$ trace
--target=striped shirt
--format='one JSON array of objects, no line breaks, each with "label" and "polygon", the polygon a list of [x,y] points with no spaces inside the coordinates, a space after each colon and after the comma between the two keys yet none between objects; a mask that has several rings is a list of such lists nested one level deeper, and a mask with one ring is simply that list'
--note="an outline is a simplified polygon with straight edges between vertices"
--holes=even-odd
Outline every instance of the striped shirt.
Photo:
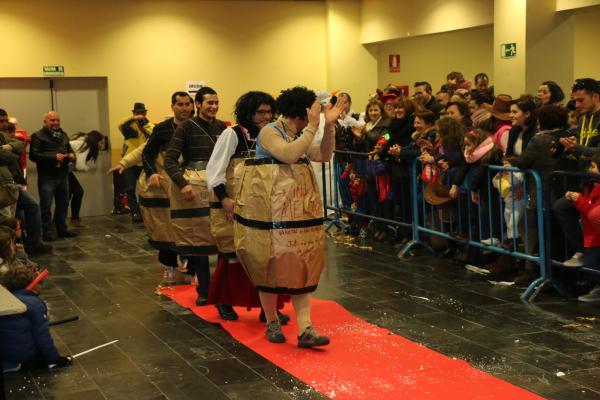
[{"label": "striped shirt", "polygon": [[184,162],[197,161],[208,161],[212,153],[213,149],[218,137],[222,131],[226,129],[224,122],[216,119],[212,122],[208,122],[198,117],[194,117],[185,121],[179,125],[175,131],[166,151],[164,165],[166,171],[176,185],[181,188],[189,183],[183,178],[183,171],[178,162],[181,155],[183,158]]}]

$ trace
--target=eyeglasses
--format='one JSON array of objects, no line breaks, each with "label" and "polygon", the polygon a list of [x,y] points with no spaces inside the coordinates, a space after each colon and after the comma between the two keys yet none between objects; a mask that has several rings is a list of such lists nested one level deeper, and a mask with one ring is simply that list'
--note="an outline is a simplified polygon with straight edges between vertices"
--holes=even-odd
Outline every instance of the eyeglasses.
[{"label": "eyeglasses", "polygon": [[273,111],[271,110],[258,110],[254,113],[261,116],[268,115],[272,115],[273,113]]}]

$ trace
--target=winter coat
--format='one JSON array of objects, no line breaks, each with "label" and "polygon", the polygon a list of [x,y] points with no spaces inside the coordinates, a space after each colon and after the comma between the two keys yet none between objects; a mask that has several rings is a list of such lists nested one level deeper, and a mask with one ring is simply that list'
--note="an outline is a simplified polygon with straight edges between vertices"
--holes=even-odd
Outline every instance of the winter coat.
[{"label": "winter coat", "polygon": [[49,364],[58,359],[59,354],[55,346],[49,330],[49,324],[46,304],[34,292],[23,289],[12,292],[15,296],[27,306],[27,311],[22,314],[0,317],[0,357],[2,357],[2,361],[13,363],[22,363],[34,358],[39,353]]},{"label": "winter coat", "polygon": [[363,152],[367,153],[372,151],[377,143],[378,140],[389,131],[389,126],[390,120],[382,118],[373,128],[364,134],[360,140],[355,140],[353,147],[355,151]]},{"label": "winter coat", "polygon": [[71,161],[68,157],[61,161],[56,160],[56,153],[69,154],[74,152],[69,143],[69,138],[65,132],[61,129],[59,134],[56,138],[48,127],[44,127],[31,135],[31,139],[29,157],[31,161],[36,162],[38,175],[53,176],[65,176],[70,172],[69,165]]},{"label": "winter coat", "polygon": [[[515,155],[515,148],[514,148],[522,128],[520,127],[512,127],[509,132],[508,142],[507,147],[505,153],[506,156],[511,156]],[[529,126],[527,126],[523,132],[522,139],[522,143],[521,154],[523,154],[530,141],[534,137],[536,132],[536,128],[534,122]]]}]

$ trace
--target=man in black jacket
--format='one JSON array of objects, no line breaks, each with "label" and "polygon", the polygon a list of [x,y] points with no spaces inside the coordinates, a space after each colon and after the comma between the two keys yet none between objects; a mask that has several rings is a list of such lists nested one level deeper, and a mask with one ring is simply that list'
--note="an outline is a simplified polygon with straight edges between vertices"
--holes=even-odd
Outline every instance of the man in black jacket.
[{"label": "man in black jacket", "polygon": [[439,118],[440,113],[444,110],[444,106],[439,103],[435,99],[432,94],[432,88],[430,84],[425,81],[420,82],[414,82],[414,98],[416,102],[420,104],[426,109],[433,112],[436,116],[436,118]]},{"label": "man in black jacket", "polygon": [[69,187],[68,182],[69,164],[75,160],[75,154],[69,143],[69,139],[66,133],[60,128],[60,117],[58,113],[51,111],[45,115],[43,128],[32,134],[29,159],[37,164],[39,197],[42,215],[43,237],[45,241],[51,241],[57,239],[54,233],[51,207],[53,196],[56,201],[54,220],[57,236],[65,238],[77,236],[76,234],[68,231],[66,222],[69,202]]}]

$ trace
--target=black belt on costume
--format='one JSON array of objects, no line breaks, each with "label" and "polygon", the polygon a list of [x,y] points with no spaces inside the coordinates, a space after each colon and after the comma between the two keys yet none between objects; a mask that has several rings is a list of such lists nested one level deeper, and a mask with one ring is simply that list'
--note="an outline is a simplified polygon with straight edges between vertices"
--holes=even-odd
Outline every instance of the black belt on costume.
[{"label": "black belt on costume", "polygon": [[199,170],[205,170],[207,165],[208,161],[201,160],[199,161],[186,161],[182,164],[182,168],[186,169]]},{"label": "black belt on costume", "polygon": [[282,229],[292,229],[307,228],[317,226],[323,225],[323,218],[319,218],[307,220],[291,221],[266,221],[250,220],[243,217],[237,214],[234,214],[235,221],[247,227],[263,230]]},{"label": "black belt on costume", "polygon": [[[280,161],[274,158],[268,157],[264,158],[245,159],[245,165],[247,166],[258,165],[281,164],[289,164]],[[303,157],[299,159],[296,163],[292,163],[295,164],[309,164],[310,162],[308,159]]]}]

